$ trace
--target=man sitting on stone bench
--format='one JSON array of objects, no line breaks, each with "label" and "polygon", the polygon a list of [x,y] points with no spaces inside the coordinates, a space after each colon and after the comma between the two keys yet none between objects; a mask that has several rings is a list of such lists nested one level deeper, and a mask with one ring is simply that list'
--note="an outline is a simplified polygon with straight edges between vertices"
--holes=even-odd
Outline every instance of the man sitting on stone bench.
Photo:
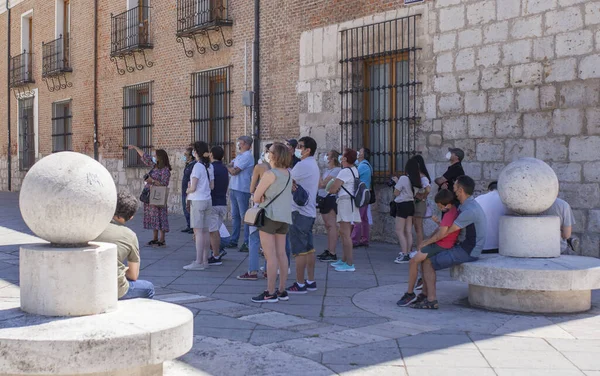
[{"label": "man sitting on stone bench", "polygon": [[[457,178],[453,188],[456,198],[460,201],[459,214],[447,233],[464,230],[464,239],[452,248],[444,250],[438,247],[418,245],[416,258],[422,259],[424,279],[423,293],[428,298],[410,307],[418,309],[438,309],[438,303],[436,295],[436,271],[449,268],[455,265],[475,261],[480,256],[485,243],[487,223],[484,211],[472,196],[475,188],[475,183],[472,178],[464,175]],[[428,239],[423,244],[431,244]]]},{"label": "man sitting on stone bench", "polygon": [[557,198],[551,207],[541,214],[551,216],[557,216],[560,218],[561,232],[561,254],[577,254],[579,243],[579,239],[572,237],[572,226],[576,224],[572,210],[569,204],[565,201],[559,198]]},{"label": "man sitting on stone bench", "polygon": [[148,281],[138,279],[140,268],[140,259],[139,244],[137,236],[133,231],[125,226],[125,223],[133,218],[138,208],[138,200],[133,196],[128,193],[120,192],[117,197],[117,205],[115,213],[111,222],[105,230],[95,241],[117,244],[118,284],[118,299],[121,300],[137,298],[145,298],[152,299],[155,292],[153,284]]}]

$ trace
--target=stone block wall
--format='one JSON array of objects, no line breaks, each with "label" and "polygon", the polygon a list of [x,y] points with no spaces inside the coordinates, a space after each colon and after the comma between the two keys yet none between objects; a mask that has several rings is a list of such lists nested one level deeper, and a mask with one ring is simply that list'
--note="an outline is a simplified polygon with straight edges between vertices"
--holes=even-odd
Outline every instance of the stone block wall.
[{"label": "stone block wall", "polygon": [[[490,181],[497,179],[504,166],[519,157],[537,157],[549,163],[558,175],[561,186],[560,196],[572,205],[577,221],[574,231],[582,240],[582,254],[600,257],[600,102],[600,1],[560,0],[438,0],[306,31],[301,35],[299,77],[297,87],[300,116],[300,133],[313,135],[322,147],[321,152],[341,146],[339,137],[340,61],[339,30],[415,14],[421,14],[417,27],[417,46],[423,49],[417,54],[418,78],[422,83],[418,95],[419,111],[422,121],[417,133],[417,148],[429,163],[431,175],[440,176],[448,166],[443,157],[448,147],[461,147],[466,153],[464,168],[477,182],[480,193]],[[375,236],[395,242],[390,220],[377,213],[374,217],[384,223],[374,230]],[[387,187],[381,190],[377,211],[385,214],[390,193]]]}]

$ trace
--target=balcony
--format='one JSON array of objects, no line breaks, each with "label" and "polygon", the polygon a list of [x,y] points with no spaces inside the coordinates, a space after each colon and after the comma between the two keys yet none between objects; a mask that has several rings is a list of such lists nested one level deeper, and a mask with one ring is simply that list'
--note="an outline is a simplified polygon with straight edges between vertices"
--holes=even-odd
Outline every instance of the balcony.
[{"label": "balcony", "polygon": [[42,43],[43,60],[42,65],[42,78],[51,77],[60,75],[66,72],[72,72],[72,69],[70,65],[70,45],[68,33],[64,38],[61,34],[59,38],[47,43]]},{"label": "balcony", "polygon": [[9,86],[12,88],[17,88],[26,85],[30,83],[34,83],[33,76],[32,65],[33,67],[33,54],[29,52],[25,51],[21,54],[10,58],[9,71]]},{"label": "balcony", "polygon": [[192,57],[194,53],[193,49],[187,48],[185,44],[184,37],[195,44],[195,48],[200,54],[204,54],[208,48],[214,51],[218,51],[220,47],[219,39],[222,39],[224,45],[228,47],[232,46],[233,42],[231,38],[227,38],[222,28],[230,26],[234,23],[229,16],[227,0],[177,0],[177,23],[176,40],[183,45],[186,56]]},{"label": "balcony", "polygon": [[232,21],[228,18],[227,0],[177,0],[177,17],[178,23],[177,36],[187,36],[210,27],[223,26],[232,26]]},{"label": "balcony", "polygon": [[151,8],[147,6],[139,6],[117,15],[111,15],[111,56],[117,56],[135,51],[154,48],[151,42],[150,22]]}]

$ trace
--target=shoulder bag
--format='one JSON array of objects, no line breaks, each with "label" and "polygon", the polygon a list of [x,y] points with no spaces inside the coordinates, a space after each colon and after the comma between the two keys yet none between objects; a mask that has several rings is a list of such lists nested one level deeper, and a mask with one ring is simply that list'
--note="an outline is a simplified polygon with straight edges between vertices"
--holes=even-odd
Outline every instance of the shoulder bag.
[{"label": "shoulder bag", "polygon": [[268,204],[263,207],[259,207],[249,208],[246,212],[244,216],[244,223],[248,225],[258,227],[262,227],[264,224],[265,213],[265,209],[270,205],[286,190],[291,178],[291,174],[289,174],[287,182],[283,190],[272,199]]},{"label": "shoulder bag", "polygon": [[[149,187],[145,184],[143,189],[139,197],[139,200],[143,203],[148,204],[150,201],[150,187]],[[145,181],[149,175],[154,169],[155,168],[152,168],[149,173],[145,175],[145,179],[143,180]]]}]

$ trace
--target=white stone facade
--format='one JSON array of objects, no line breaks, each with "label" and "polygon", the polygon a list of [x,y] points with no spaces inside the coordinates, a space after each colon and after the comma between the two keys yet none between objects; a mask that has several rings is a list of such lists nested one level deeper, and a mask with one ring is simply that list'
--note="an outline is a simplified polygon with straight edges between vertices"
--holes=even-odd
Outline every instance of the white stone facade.
[{"label": "white stone facade", "polygon": [[[422,82],[417,97],[422,122],[417,132],[417,150],[422,152],[432,175],[440,176],[448,166],[443,157],[448,146],[461,147],[467,153],[464,163],[465,171],[476,180],[480,191],[492,180],[497,179],[502,168],[513,160],[523,157],[535,157],[546,161],[555,170],[560,182],[560,196],[570,203],[574,211],[577,223],[573,230],[582,240],[582,254],[600,258],[600,109],[600,1],[543,0],[437,0],[305,32],[301,35],[299,80],[297,85],[300,107],[300,135],[312,135],[317,140],[321,152],[340,148],[340,122],[341,54],[339,32],[344,29],[421,13],[417,23],[417,46],[423,49],[417,53],[418,80]],[[392,220],[386,213],[389,189],[381,188],[376,207],[374,237],[395,241],[394,235],[388,230]]]}]

